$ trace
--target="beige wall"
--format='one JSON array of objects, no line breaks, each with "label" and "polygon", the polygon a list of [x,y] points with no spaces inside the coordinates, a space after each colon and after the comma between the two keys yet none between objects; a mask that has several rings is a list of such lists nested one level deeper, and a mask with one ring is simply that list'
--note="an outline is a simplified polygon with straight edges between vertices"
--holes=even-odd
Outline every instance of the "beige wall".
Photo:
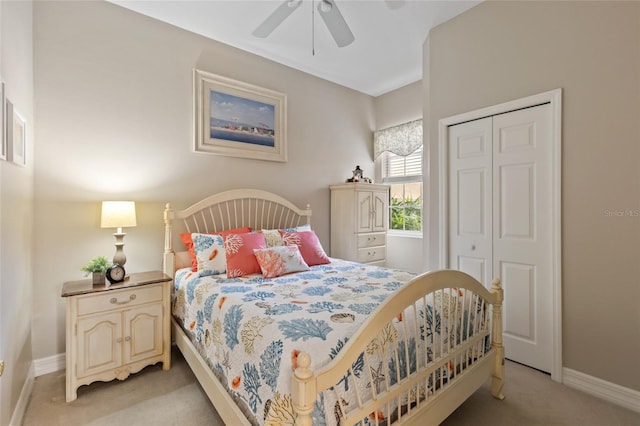
[{"label": "beige wall", "polygon": [[423,99],[422,92],[422,80],[420,80],[379,96],[374,99],[374,107],[376,123],[376,129],[382,129],[397,125],[421,118],[422,114]]},{"label": "beige wall", "polygon": [[[27,167],[21,167],[5,161],[0,161],[0,277],[0,359],[5,360],[5,370],[0,382],[0,425],[7,425],[12,421],[19,425],[22,410],[16,410],[17,404],[25,404],[27,396],[25,385],[30,374],[32,362],[31,335],[32,315],[33,213],[33,121],[33,88],[32,5],[31,1],[13,2],[1,1],[0,6],[0,74],[5,83],[6,96],[26,121],[26,151]],[[19,416],[12,419],[15,412]]]},{"label": "beige wall", "polygon": [[[35,359],[64,353],[64,301],[59,294],[64,281],[82,278],[80,267],[94,255],[114,255],[113,229],[99,229],[99,201],[106,199],[131,199],[137,201],[138,227],[126,229],[125,248],[128,272],[160,268],[163,248],[162,208],[167,201],[181,209],[206,196],[230,188],[251,187],[277,192],[302,207],[309,203],[313,209],[312,224],[325,248],[329,248],[329,185],[343,181],[358,163],[365,171],[373,169],[371,133],[374,127],[373,98],[168,25],[105,2],[36,2],[34,7],[36,148],[35,197],[35,282],[33,338]],[[288,163],[280,163],[192,153],[192,77],[193,67],[288,94]]]},{"label": "beige wall", "polygon": [[[640,340],[640,127],[640,2],[485,2],[432,30],[424,47],[425,107],[429,127],[430,198],[432,207],[437,205],[437,122],[442,118],[558,88],[563,88],[562,230],[563,366],[635,390],[640,390],[640,370],[637,366]],[[437,235],[431,235],[428,248],[432,265],[437,263]],[[430,209],[430,227],[437,229],[437,211]]]},{"label": "beige wall", "polygon": [[[408,122],[423,117],[423,96],[422,81],[420,80],[374,98],[374,105],[376,129],[382,129]],[[408,237],[390,233],[387,237],[387,267],[400,269],[417,273],[423,272],[424,261],[423,256],[423,239],[419,237]],[[376,179],[380,182],[381,174],[381,161],[376,161]]]}]

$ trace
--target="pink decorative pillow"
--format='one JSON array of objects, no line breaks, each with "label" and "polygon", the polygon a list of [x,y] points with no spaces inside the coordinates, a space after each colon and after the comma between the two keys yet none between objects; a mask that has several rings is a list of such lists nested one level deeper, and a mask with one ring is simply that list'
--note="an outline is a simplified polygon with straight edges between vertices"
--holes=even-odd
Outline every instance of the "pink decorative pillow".
[{"label": "pink decorative pillow", "polygon": [[245,233],[243,234],[230,234],[225,237],[224,244],[226,256],[226,269],[228,278],[236,277],[240,277],[251,274],[257,273],[261,273],[261,269],[255,256],[253,250],[267,248],[264,235],[261,233]]},{"label": "pink decorative pillow", "polygon": [[326,254],[317,236],[314,231],[288,232],[284,231],[280,231],[285,245],[297,245],[304,260],[309,266],[311,266],[330,263],[330,260]]},{"label": "pink decorative pillow", "polygon": [[289,246],[278,246],[262,249],[254,249],[254,253],[262,271],[264,278],[272,278],[291,273],[309,270],[309,266],[305,263],[297,246],[291,245]]},{"label": "pink decorative pillow", "polygon": [[[181,233],[180,237],[183,243],[188,250],[189,251],[192,265],[192,271],[194,272],[198,271],[198,261],[194,247],[192,233]],[[238,234],[251,232],[252,228],[248,227],[238,228],[219,232],[215,233],[210,233],[210,235],[219,235],[224,237],[229,234],[234,233]]]}]

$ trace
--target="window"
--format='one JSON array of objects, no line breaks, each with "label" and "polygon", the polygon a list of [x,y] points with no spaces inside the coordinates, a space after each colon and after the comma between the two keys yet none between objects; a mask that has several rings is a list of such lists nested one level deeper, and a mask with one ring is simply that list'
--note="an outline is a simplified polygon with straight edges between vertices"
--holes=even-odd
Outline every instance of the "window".
[{"label": "window", "polygon": [[402,156],[386,151],[382,155],[382,166],[383,182],[390,185],[390,196],[389,229],[396,231],[413,231],[418,232],[422,231],[422,218],[423,202],[422,189],[423,185],[422,176],[422,162],[423,150],[422,146],[408,156]]},{"label": "window", "polygon": [[382,182],[390,185],[390,200],[389,229],[394,231],[418,233],[422,231],[423,194],[422,173],[423,141],[423,121],[420,119],[374,132],[374,154],[375,158],[381,157],[382,173]]}]

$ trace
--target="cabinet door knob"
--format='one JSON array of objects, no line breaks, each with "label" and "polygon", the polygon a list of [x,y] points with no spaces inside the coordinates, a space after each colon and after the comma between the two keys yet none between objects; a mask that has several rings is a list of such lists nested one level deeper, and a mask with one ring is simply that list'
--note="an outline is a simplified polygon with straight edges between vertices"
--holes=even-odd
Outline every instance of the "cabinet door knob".
[{"label": "cabinet door knob", "polygon": [[122,342],[122,338],[117,338],[116,341],[117,343],[121,343]]},{"label": "cabinet door knob", "polygon": [[121,301],[123,302],[118,302],[117,298],[111,298],[110,301],[111,304],[121,305],[126,304],[136,299],[136,295],[135,294],[131,294],[129,297],[129,300]]},{"label": "cabinet door knob", "polygon": [[130,336],[126,336],[125,338],[125,342],[126,340],[127,342],[131,340],[131,337]]}]

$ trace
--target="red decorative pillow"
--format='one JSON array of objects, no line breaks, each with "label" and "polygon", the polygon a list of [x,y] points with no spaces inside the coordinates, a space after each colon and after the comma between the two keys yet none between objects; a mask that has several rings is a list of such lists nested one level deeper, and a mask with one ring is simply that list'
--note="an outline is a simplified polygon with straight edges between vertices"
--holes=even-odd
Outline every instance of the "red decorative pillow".
[{"label": "red decorative pillow", "polygon": [[[180,237],[183,243],[188,250],[190,255],[192,266],[192,271],[194,272],[199,271],[197,267],[198,263],[197,257],[196,255],[192,238],[192,233],[181,233]],[[219,235],[225,238],[229,234],[239,234],[251,232],[252,228],[248,227],[243,227],[209,234],[215,235]]]},{"label": "red decorative pillow", "polygon": [[308,231],[292,232],[280,231],[285,245],[297,245],[304,260],[309,266],[311,266],[330,263],[330,259],[326,254],[317,236],[314,231]]},{"label": "red decorative pillow", "polygon": [[253,250],[258,249],[262,249],[267,247],[265,238],[262,233],[245,233],[243,234],[230,234],[225,237],[224,247],[225,245],[227,277],[230,278],[243,276],[256,273],[261,273],[261,269]]}]

